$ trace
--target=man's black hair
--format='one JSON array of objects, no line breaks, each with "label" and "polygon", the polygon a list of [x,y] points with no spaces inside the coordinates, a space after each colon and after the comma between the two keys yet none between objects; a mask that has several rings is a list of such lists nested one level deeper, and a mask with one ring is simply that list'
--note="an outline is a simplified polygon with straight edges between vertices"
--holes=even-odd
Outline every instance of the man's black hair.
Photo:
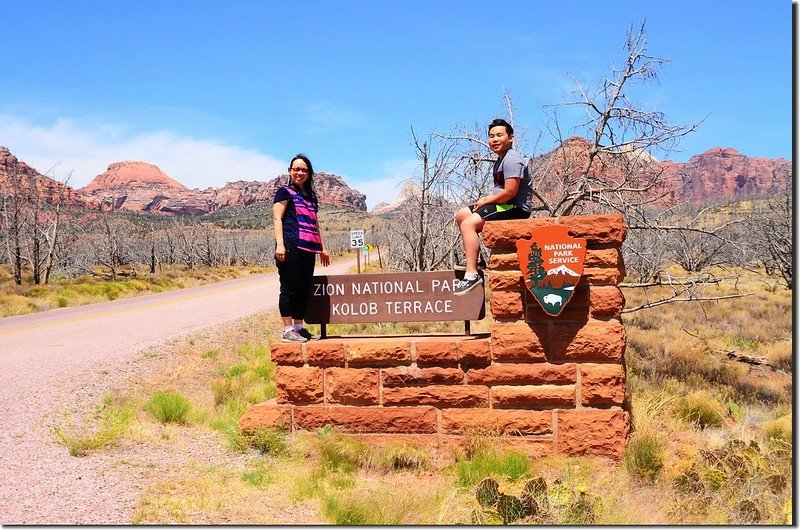
[{"label": "man's black hair", "polygon": [[499,118],[492,120],[487,129],[490,130],[495,127],[500,126],[504,126],[508,135],[510,136],[514,134],[513,128],[506,120]]}]

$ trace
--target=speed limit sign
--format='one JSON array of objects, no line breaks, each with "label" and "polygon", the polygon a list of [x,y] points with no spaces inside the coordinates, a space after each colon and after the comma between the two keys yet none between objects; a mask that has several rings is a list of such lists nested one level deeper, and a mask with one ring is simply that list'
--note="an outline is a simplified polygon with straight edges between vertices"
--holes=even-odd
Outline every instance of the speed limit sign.
[{"label": "speed limit sign", "polygon": [[364,229],[360,230],[350,230],[350,248],[362,248],[365,244]]}]

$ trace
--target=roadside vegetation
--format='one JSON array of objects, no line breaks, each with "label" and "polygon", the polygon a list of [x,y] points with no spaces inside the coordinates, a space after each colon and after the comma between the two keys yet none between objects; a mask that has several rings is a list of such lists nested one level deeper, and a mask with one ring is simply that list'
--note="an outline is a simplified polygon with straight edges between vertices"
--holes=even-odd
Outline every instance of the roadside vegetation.
[{"label": "roadside vegetation", "polygon": [[[633,429],[624,458],[618,462],[602,458],[554,456],[535,460],[505,448],[489,433],[465,433],[465,451],[443,459],[424,446],[401,444],[372,446],[329,427],[292,435],[274,428],[243,435],[235,424],[249,406],[275,397],[274,368],[268,344],[278,332],[278,315],[266,314],[244,320],[221,334],[192,336],[173,345],[181,360],[179,368],[137,386],[128,397],[108,397],[83,426],[62,422],[55,435],[76,456],[102,451],[123,456],[131,447],[172,445],[211,434],[225,463],[185,463],[170,470],[169,477],[155,477],[144,489],[131,522],[145,524],[365,524],[369,525],[420,524],[790,524],[792,520],[792,405],[791,290],[775,287],[764,275],[742,272],[735,281],[714,283],[717,294],[751,293],[745,297],[700,302],[672,303],[622,316],[629,336],[626,357]],[[436,322],[408,327],[362,326],[344,329],[329,325],[329,334],[464,332]],[[191,404],[181,423],[164,423],[150,412],[157,395],[168,391]],[[625,290],[628,307],[657,296],[664,287]],[[277,509],[286,519],[273,521]],[[489,329],[489,317],[477,325]]]},{"label": "roadside vegetation", "polygon": [[64,307],[71,307],[203,285],[269,271],[275,269],[255,266],[247,267],[197,267],[191,268],[177,266],[166,268],[160,272],[150,274],[145,267],[137,267],[129,269],[125,276],[120,275],[117,280],[106,279],[100,270],[95,274],[86,274],[75,277],[55,276],[46,284],[35,284],[27,280],[18,286],[6,267],[0,267],[0,317],[20,315]]}]

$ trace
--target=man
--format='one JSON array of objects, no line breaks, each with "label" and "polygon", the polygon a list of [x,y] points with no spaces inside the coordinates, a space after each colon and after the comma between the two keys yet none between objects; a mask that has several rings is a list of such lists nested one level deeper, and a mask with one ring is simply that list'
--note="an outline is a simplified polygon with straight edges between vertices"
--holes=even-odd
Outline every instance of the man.
[{"label": "man", "polygon": [[530,217],[531,209],[532,188],[526,160],[513,148],[514,135],[512,126],[503,119],[495,119],[488,126],[488,142],[490,149],[499,157],[492,169],[494,185],[492,194],[479,198],[472,206],[463,207],[456,212],[455,219],[461,233],[466,257],[466,274],[454,291],[454,295],[463,295],[484,282],[478,272],[479,234],[482,230],[485,222],[491,220],[524,219]]}]

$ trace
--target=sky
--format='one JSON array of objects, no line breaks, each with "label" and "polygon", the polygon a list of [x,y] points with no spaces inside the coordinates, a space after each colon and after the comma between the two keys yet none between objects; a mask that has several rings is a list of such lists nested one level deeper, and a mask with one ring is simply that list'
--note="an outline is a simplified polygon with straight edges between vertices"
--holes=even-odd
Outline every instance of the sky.
[{"label": "sky", "polygon": [[[544,109],[569,99],[578,83],[593,87],[624,61],[626,30],[645,23],[649,55],[668,59],[655,82],[631,88],[630,95],[644,108],[663,111],[670,124],[702,123],[667,159],[681,162],[714,147],[731,147],[748,156],[793,159],[792,4],[789,0],[506,0],[499,2],[464,0],[316,0],[289,2],[282,0],[56,0],[4,0],[0,76],[0,144],[42,173],[80,188],[117,161],[141,159],[191,188],[221,187],[235,180],[269,180],[284,172],[297,152],[308,154],[316,171],[338,174],[352,187],[367,195],[368,208],[397,197],[403,182],[420,172],[410,134],[482,129],[495,117],[508,117],[504,94],[512,98],[519,149],[528,157],[552,149]],[[570,136],[578,117],[565,114],[562,126]]]}]

